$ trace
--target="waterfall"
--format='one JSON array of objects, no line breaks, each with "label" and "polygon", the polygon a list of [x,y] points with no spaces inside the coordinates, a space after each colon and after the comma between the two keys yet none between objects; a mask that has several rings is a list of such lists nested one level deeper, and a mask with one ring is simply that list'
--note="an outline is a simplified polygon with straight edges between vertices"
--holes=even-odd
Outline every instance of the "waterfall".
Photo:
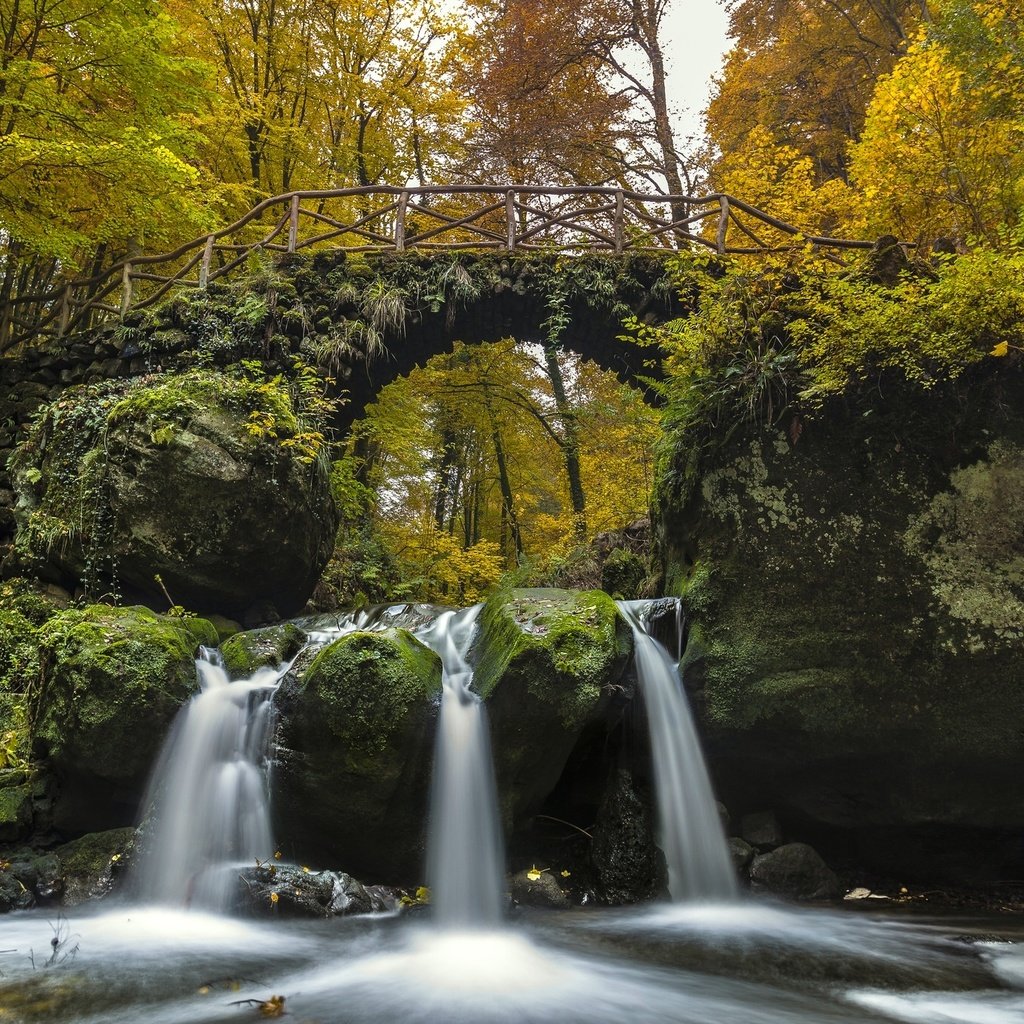
[{"label": "waterfall", "polygon": [[442,659],[442,696],[433,772],[427,870],[436,920],[444,928],[491,928],[501,923],[504,884],[504,856],[486,714],[480,698],[471,691],[472,673],[467,658],[480,606],[457,612],[446,611],[416,635]]},{"label": "waterfall", "polygon": [[667,860],[670,896],[674,902],[718,902],[734,900],[738,894],[738,884],[696,730],[680,681],[677,666],[668,651],[647,633],[645,620],[646,602],[619,602],[619,607],[633,628],[636,675],[647,709],[659,824],[659,844]]},{"label": "waterfall", "polygon": [[237,880],[237,866],[272,857],[274,849],[270,825],[266,771],[274,723],[272,697],[284,670],[262,669],[246,680],[230,682],[217,653],[203,651],[197,666],[201,691],[180,711],[154,770],[147,802],[152,823],[136,878],[137,893],[143,901],[226,910]]}]

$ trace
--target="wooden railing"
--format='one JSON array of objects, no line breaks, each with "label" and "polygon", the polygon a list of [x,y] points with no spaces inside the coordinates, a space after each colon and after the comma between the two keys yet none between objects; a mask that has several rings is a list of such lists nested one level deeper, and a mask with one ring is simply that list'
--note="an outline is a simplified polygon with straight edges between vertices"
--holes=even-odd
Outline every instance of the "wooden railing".
[{"label": "wooden railing", "polygon": [[[589,252],[669,251],[702,246],[721,253],[769,253],[809,245],[825,251],[871,248],[872,242],[809,235],[735,197],[716,193],[701,197],[648,194],[608,187],[438,186],[411,187],[378,186],[293,192],[264,200],[232,224],[163,254],[134,256],[115,263],[92,277],[71,278],[45,293],[13,295],[0,311],[0,352],[36,337],[59,337],[156,303],[177,288],[205,291],[212,284],[248,267],[257,254],[292,254],[307,250],[339,250],[351,253],[422,252],[485,250],[576,253]],[[769,227],[779,238],[768,242],[762,236]]]}]

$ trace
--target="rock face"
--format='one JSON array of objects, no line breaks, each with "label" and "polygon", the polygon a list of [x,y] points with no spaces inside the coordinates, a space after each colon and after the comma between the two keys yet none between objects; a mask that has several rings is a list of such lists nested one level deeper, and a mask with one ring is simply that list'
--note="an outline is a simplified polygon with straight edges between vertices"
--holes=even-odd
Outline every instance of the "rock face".
[{"label": "rock face", "polygon": [[129,824],[135,819],[146,780],[174,716],[196,687],[195,655],[198,645],[217,642],[214,628],[203,619],[158,615],[143,607],[118,608],[97,605],[60,612],[38,629],[42,682],[32,702],[33,740],[37,754],[47,757],[61,787],[55,814],[57,828],[70,833]]},{"label": "rock face", "polygon": [[17,545],[24,559],[96,589],[107,581],[129,593],[164,601],[164,593],[186,607],[218,612],[264,619],[297,611],[311,593],[333,547],[337,516],[321,461],[315,457],[317,437],[302,430],[284,382],[197,370],[68,389],[42,416],[11,463],[19,496]]},{"label": "rock face", "polygon": [[481,614],[473,688],[485,699],[490,720],[498,788],[508,823],[517,823],[536,810],[555,785],[586,725],[598,722],[631,651],[632,632],[610,597],[601,591],[515,590],[489,598]]},{"label": "rock face", "polygon": [[404,629],[389,629],[381,633],[353,632],[325,646],[306,670],[301,682],[287,681],[277,699],[282,721],[280,767],[275,776],[275,833],[284,852],[315,864],[344,864],[358,874],[379,881],[404,883],[421,878],[434,733],[441,688],[441,665],[438,657]]},{"label": "rock face", "polygon": [[1024,754],[1021,657],[1024,652],[1024,383],[1020,370],[1008,366],[930,393],[893,390],[885,404],[876,396],[789,428],[740,431],[699,460],[680,448],[662,497],[662,534],[671,588],[682,590],[690,627],[682,671],[703,715],[712,765],[725,799],[736,808],[774,807],[791,832],[813,827],[819,844],[829,837],[886,870],[967,872],[961,878],[1021,869],[1022,843],[993,841],[1024,833],[1024,807],[1019,798],[1019,773]]}]

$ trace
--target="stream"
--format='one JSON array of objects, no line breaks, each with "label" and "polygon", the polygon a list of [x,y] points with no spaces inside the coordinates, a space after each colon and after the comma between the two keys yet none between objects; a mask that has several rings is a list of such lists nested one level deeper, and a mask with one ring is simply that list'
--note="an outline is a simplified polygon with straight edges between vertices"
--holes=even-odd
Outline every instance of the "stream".
[{"label": "stream", "polygon": [[616,1021],[675,1024],[798,1024],[905,1021],[927,1024],[1020,1024],[1024,1019],[1024,922],[1015,919],[933,918],[914,912],[879,915],[855,909],[795,908],[753,899],[725,905],[649,905],[641,910],[519,911],[503,928],[438,931],[428,918],[410,915],[356,917],[318,922],[282,920],[256,922],[203,913],[124,905],[69,912],[65,920],[41,911],[12,915],[3,922],[0,961],[0,1021],[90,1024],[199,1024],[264,1018],[260,1006],[276,995],[293,1024],[366,1024],[472,1022],[595,1024]]}]

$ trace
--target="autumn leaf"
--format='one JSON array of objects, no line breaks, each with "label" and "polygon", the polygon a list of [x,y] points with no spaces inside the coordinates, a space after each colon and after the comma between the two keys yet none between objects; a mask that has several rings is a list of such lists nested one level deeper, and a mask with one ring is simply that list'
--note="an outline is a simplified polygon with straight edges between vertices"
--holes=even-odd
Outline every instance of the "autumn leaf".
[{"label": "autumn leaf", "polygon": [[527,873],[527,878],[531,881],[537,881],[543,876],[541,875],[549,869],[546,868],[538,869],[534,864]]},{"label": "autumn leaf", "polygon": [[259,1010],[260,1014],[265,1017],[278,1017],[283,1016],[285,1012],[284,1007],[285,1001],[285,997],[278,995],[274,995],[260,1005]]},{"label": "autumn leaf", "polygon": [[1007,356],[1009,346],[1007,341],[1002,341],[994,346],[989,353],[989,355],[997,357],[1003,357]]}]

